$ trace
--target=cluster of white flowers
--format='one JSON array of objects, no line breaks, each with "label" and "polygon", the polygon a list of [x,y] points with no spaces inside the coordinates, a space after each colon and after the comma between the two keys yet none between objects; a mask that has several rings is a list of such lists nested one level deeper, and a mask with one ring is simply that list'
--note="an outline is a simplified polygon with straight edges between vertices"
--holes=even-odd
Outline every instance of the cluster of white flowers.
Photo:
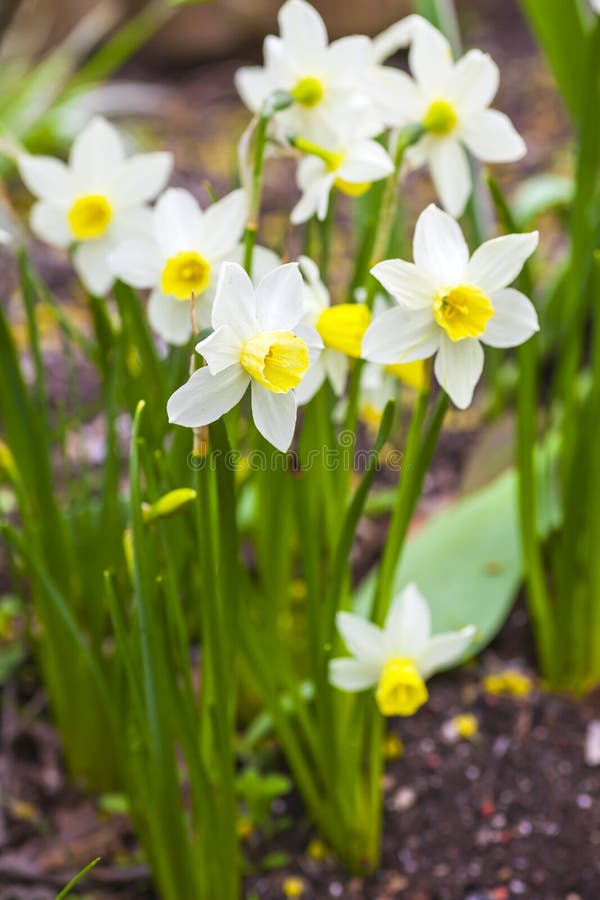
[{"label": "cluster of white flowers", "polygon": [[[443,208],[431,206],[420,215],[414,237],[414,264],[400,260],[381,261],[371,270],[396,305],[373,313],[365,303],[333,303],[313,261],[303,256],[298,264],[281,267],[278,256],[265,247],[254,247],[250,278],[240,269],[244,256],[241,242],[249,215],[248,189],[238,189],[202,210],[190,191],[165,188],[174,162],[168,152],[128,156],[117,130],[101,118],[95,118],[74,142],[68,164],[53,158],[23,154],[18,162],[23,179],[37,199],[31,213],[32,230],[48,243],[71,249],[76,270],[90,293],[106,295],[117,277],[136,288],[149,290],[148,315],[152,327],[168,344],[188,345],[195,327],[215,330],[195,348],[208,365],[170,398],[169,419],[194,428],[214,420],[238,402],[251,382],[253,415],[259,429],[278,449],[287,450],[293,438],[297,403],[308,403],[326,380],[341,397],[353,359],[365,359],[362,408],[381,410],[398,377],[419,389],[427,382],[422,361],[435,355],[434,376],[460,409],[469,405],[483,366],[482,344],[510,348],[528,339],[539,327],[531,301],[509,286],[537,245],[537,234],[513,235],[486,242],[471,257],[456,218],[463,212],[472,187],[467,151],[479,160],[503,162],[520,158],[526,147],[506,116],[488,108],[498,90],[499,70],[489,56],[474,49],[455,63],[446,38],[420,16],[409,16],[374,39],[358,35],[330,42],[322,18],[306,0],[287,0],[279,12],[280,35],[265,38],[263,67],[241,68],[235,81],[244,102],[257,114],[274,95],[288,96],[269,120],[270,148],[297,155],[297,182],[302,195],[290,213],[293,224],[326,217],[333,190],[357,197],[378,180],[398,177],[387,146],[394,146],[394,128],[416,127],[417,142],[408,148],[408,165],[428,164]],[[382,63],[400,47],[408,47],[410,74]]]}]

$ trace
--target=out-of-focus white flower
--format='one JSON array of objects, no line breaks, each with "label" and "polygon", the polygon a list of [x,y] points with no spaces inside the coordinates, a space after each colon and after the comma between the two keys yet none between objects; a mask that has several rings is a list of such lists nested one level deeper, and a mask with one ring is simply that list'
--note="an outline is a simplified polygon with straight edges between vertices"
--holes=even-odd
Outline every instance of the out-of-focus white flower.
[{"label": "out-of-focus white flower", "polygon": [[[110,255],[110,263],[115,274],[133,287],[151,290],[147,312],[152,326],[169,344],[184,345],[191,337],[190,301],[193,293],[196,300],[197,321],[201,327],[210,326],[210,311],[221,263],[225,260],[242,261],[238,245],[245,226],[247,211],[246,194],[241,190],[235,190],[203,211],[191,193],[182,189],[169,189],[159,199],[153,212],[152,221],[145,235],[122,242]],[[264,254],[262,250],[257,253],[256,266],[261,267]]]},{"label": "out-of-focus white flower", "polygon": [[471,50],[455,63],[449,43],[443,35],[423,19],[411,17],[411,26],[402,30],[402,38],[410,37],[409,65],[413,78],[401,72],[380,71],[380,79],[394,79],[388,90],[381,80],[378,103],[385,105],[385,117],[388,122],[402,127],[410,123],[421,123],[426,132],[422,139],[407,152],[407,158],[414,167],[428,163],[438,195],[445,209],[457,218],[462,214],[471,191],[471,175],[464,146],[480,161],[492,163],[513,162],[526,154],[525,143],[505,114],[489,108],[498,90],[499,69],[490,56],[478,50]]},{"label": "out-of-focus white flower", "polygon": [[590,0],[590,4],[594,12],[600,14],[600,0]]},{"label": "out-of-focus white flower", "polygon": [[324,348],[314,362],[295,392],[299,404],[306,404],[318,391],[326,379],[330,382],[335,394],[340,397],[344,389],[350,364],[349,360],[360,356],[361,342],[371,317],[368,309],[365,305],[356,303],[332,305],[329,293],[319,276],[318,268],[312,260],[305,256],[300,258],[300,269],[304,279],[304,311],[303,322],[316,330],[323,342]]},{"label": "out-of-focus white flower", "polygon": [[289,91],[295,101],[291,107],[276,114],[276,121],[285,131],[319,142],[323,133],[343,127],[357,116],[364,120],[371,119],[370,134],[374,135],[383,129],[381,123],[375,118],[365,82],[366,74],[372,66],[372,44],[368,37],[359,35],[344,37],[329,44],[326,27],[319,13],[305,0],[288,0],[281,8],[278,16],[280,36],[267,36],[264,43],[264,67],[245,67],[236,72],[236,86],[245,104],[254,112],[258,112],[266,99],[277,90]]},{"label": "out-of-focus white flower", "polygon": [[299,163],[297,173],[297,183],[302,193],[302,197],[291,212],[291,221],[295,224],[305,222],[315,214],[320,221],[326,218],[331,190],[335,187],[342,192],[352,196],[359,196],[368,190],[373,182],[388,176],[395,169],[388,153],[378,142],[364,137],[355,127],[345,127],[344,133],[324,135],[325,145],[319,145],[299,138],[294,145],[307,154]]},{"label": "out-of-focus white flower", "polygon": [[430,614],[427,602],[414,584],[409,584],[392,602],[384,627],[379,627],[357,615],[340,611],[336,617],[337,628],[353,657],[333,659],[330,663],[329,680],[339,689],[350,692],[376,688],[376,700],[382,714],[407,716],[415,713],[429,698],[425,681],[436,672],[449,667],[458,661],[469,645],[475,633],[474,626],[467,626],[459,631],[444,633],[432,636]]},{"label": "out-of-focus white flower", "polygon": [[117,130],[104,119],[97,117],[82,131],[73,144],[68,165],[56,158],[23,154],[17,159],[20,173],[27,187],[39,200],[31,211],[31,227],[36,235],[51,245],[65,247],[75,244],[73,259],[76,270],[83,283],[92,294],[103,295],[110,290],[115,277],[108,263],[108,255],[117,243],[134,234],[141,233],[147,228],[150,212],[146,204],[158,195],[168,180],[172,167],[172,155],[166,152],[146,153],[126,158],[123,143]]},{"label": "out-of-focus white flower", "polygon": [[212,312],[213,333],[197,345],[196,349],[208,364],[194,373],[186,384],[172,395],[167,406],[169,421],[188,427],[199,427],[217,420],[239,402],[250,384],[252,413],[257,428],[265,438],[279,450],[286,451],[291,443],[295,427],[297,408],[294,390],[301,382],[311,364],[311,351],[318,352],[323,345],[315,331],[302,324],[304,286],[297,264],[291,263],[280,267],[263,278],[255,292],[247,274],[239,264],[226,262],[222,266]]},{"label": "out-of-focus white flower", "polygon": [[470,404],[475,386],[482,372],[484,356],[480,341],[494,347],[505,348],[516,346],[530,338],[539,328],[537,314],[531,302],[519,291],[509,287],[538,245],[538,232],[508,235],[491,240],[480,246],[471,257],[460,227],[452,217],[431,204],[419,217],[414,236],[413,249],[414,263],[398,260],[387,260],[376,265],[371,271],[398,303],[397,307],[386,312],[374,321],[366,332],[362,347],[363,357],[369,361],[390,364],[428,358],[435,354],[434,372],[439,382],[457,407],[464,409]]}]

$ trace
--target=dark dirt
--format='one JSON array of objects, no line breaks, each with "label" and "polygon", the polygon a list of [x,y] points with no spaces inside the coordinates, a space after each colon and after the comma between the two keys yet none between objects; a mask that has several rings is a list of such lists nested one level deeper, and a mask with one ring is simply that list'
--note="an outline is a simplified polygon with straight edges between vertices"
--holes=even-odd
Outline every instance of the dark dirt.
[{"label": "dark dirt", "polygon": [[[286,877],[301,878],[304,898],[343,898],[429,900],[594,900],[600,899],[600,770],[585,763],[584,748],[588,722],[600,718],[600,698],[595,695],[579,701],[545,692],[539,685],[525,698],[501,697],[485,693],[481,680],[487,673],[510,666],[533,675],[534,665],[526,613],[519,606],[498,639],[473,666],[432,680],[430,703],[413,718],[391,723],[406,747],[403,757],[388,764],[385,779],[385,833],[381,871],[366,881],[345,878],[332,860],[313,861],[305,852],[313,835],[302,816],[298,798],[289,800],[300,821],[268,847],[251,846],[253,860],[276,848],[292,857],[286,870],[249,877],[246,896],[265,900],[281,898]],[[0,729],[0,900],[51,900],[74,872],[99,854],[103,860],[84,884],[88,900],[152,900],[149,876],[125,816],[99,812],[98,803],[67,784],[56,734],[48,723],[45,699],[30,663],[4,689]],[[203,184],[207,178],[218,194],[230,189],[234,163],[233,146],[248,120],[236,97],[231,77],[239,64],[258,61],[259,48],[252,48],[242,58],[175,73],[149,72],[133,65],[125,75],[157,86],[156,113],[150,124],[155,140],[175,151],[177,182],[206,200]],[[510,192],[524,175],[547,170],[569,172],[566,119],[552,84],[513,2],[463,2],[459,5],[469,45],[489,50],[503,69],[498,107],[510,113],[529,145],[529,155],[520,167],[496,167],[494,171]],[[445,436],[429,479],[420,515],[425,516],[455,496],[466,455],[481,426],[478,420]],[[270,168],[265,195],[264,241],[281,247],[282,199],[288,209],[291,198],[289,167],[279,163]],[[70,267],[53,252],[36,245],[35,262],[58,295],[71,295]],[[363,566],[376,555],[385,537],[385,526],[376,521],[361,532],[358,550]],[[479,733],[471,740],[450,740],[447,721],[465,711],[476,715]],[[409,194],[412,216],[432,198],[429,179],[420,175],[412,178]],[[334,289],[345,277],[346,245],[335,244]],[[60,350],[48,353],[48,364],[61,392]],[[15,282],[7,268],[0,272],[0,288],[5,296]],[[296,240],[287,233],[283,246],[290,256],[297,254]]]}]

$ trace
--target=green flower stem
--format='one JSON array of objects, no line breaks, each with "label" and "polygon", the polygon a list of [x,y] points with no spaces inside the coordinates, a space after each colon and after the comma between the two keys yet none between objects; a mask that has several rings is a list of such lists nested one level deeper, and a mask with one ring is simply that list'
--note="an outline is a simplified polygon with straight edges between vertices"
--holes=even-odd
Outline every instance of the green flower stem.
[{"label": "green flower stem", "polygon": [[246,229],[244,237],[244,267],[250,276],[251,274],[254,249],[258,229],[262,194],[262,180],[264,165],[264,159],[267,140],[268,127],[274,114],[290,106],[294,101],[293,97],[285,91],[275,91],[264,103],[259,115],[254,138],[254,148],[252,174],[249,195],[249,208]]}]

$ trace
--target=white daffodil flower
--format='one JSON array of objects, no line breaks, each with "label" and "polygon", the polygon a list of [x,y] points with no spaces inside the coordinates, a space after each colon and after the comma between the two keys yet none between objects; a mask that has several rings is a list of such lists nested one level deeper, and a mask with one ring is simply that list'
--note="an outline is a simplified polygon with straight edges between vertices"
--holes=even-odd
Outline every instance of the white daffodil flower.
[{"label": "white daffodil flower", "polygon": [[304,256],[299,259],[301,273],[304,278],[304,311],[303,322],[318,333],[325,347],[315,360],[304,378],[295,391],[298,403],[304,405],[316,394],[326,379],[328,379],[336,395],[340,396],[343,392],[347,378],[351,359],[360,357],[361,342],[371,318],[369,310],[365,305],[357,303],[332,305],[328,290],[320,279],[316,263]]},{"label": "white daffodil flower", "polygon": [[151,290],[147,313],[153,329],[170,344],[179,345],[186,344],[192,335],[190,299],[195,296],[197,321],[200,327],[210,326],[210,312],[221,264],[226,259],[241,260],[238,245],[245,227],[247,212],[247,202],[244,190],[235,190],[203,211],[191,193],[183,189],[169,189],[159,199],[154,209],[152,222],[145,235],[123,242],[110,254],[110,263],[115,274],[132,287]]},{"label": "white daffodil flower", "polygon": [[399,259],[380,262],[371,272],[397,302],[397,306],[377,318],[368,329],[363,340],[362,356],[369,361],[390,364],[428,358],[436,354],[434,368],[436,378],[458,408],[464,409],[469,406],[483,367],[484,353],[480,342],[499,348],[514,347],[529,339],[539,329],[538,318],[532,303],[519,291],[509,287],[537,246],[539,233],[505,235],[486,242],[477,249],[471,257],[460,226],[452,217],[432,204],[418,217],[413,244],[414,264]]},{"label": "white daffodil flower", "polygon": [[278,13],[280,36],[267,36],[264,42],[264,67],[245,67],[236,72],[236,86],[243,101],[253,112],[258,112],[266,99],[277,90],[287,90],[295,100],[292,106],[276,114],[276,122],[283,130],[318,142],[324,131],[336,130],[357,116],[372,119],[370,134],[374,135],[382,131],[382,123],[373,116],[368,91],[364,84],[366,74],[372,65],[372,43],[368,37],[359,35],[344,37],[329,44],[326,27],[319,13],[305,0],[287,0]]},{"label": "white daffodil flower", "polygon": [[339,611],[336,617],[337,628],[353,657],[332,659],[329,665],[329,681],[340,690],[352,692],[376,688],[376,702],[383,716],[408,716],[414,713],[429,699],[425,681],[436,672],[450,667],[460,659],[471,642],[476,630],[474,626],[467,626],[459,631],[442,633],[432,636],[430,612],[427,602],[414,584],[409,584],[392,602],[383,629],[357,615]]},{"label": "white daffodil flower", "polygon": [[297,183],[302,193],[302,197],[293,209],[290,217],[293,224],[300,224],[315,215],[323,221],[327,214],[331,190],[335,187],[343,193],[353,196],[359,196],[367,191],[372,183],[388,176],[395,168],[387,151],[376,141],[366,138],[354,126],[352,134],[347,125],[343,133],[324,135],[325,145],[318,145],[303,139],[295,140],[295,146],[308,154],[299,163],[297,171]]},{"label": "white daffodil flower", "polygon": [[225,262],[222,266],[212,312],[213,333],[197,345],[196,349],[208,364],[194,373],[186,384],[177,390],[168,401],[167,410],[170,422],[193,428],[209,424],[222,416],[239,402],[250,384],[252,415],[257,428],[267,441],[283,452],[288,450],[293,438],[297,412],[295,391],[311,365],[311,354],[319,351],[322,345],[317,333],[301,323],[303,311],[303,282],[296,262],[281,266],[264,277],[255,292],[247,274],[238,263]]},{"label": "white daffodil flower", "polygon": [[499,84],[499,69],[490,56],[478,50],[471,50],[455,63],[449,43],[442,34],[422,19],[411,17],[411,28],[402,32],[402,37],[410,36],[409,64],[413,79],[404,73],[385,70],[382,76],[392,80],[387,91],[382,83],[379,100],[386,108],[385,119],[401,127],[411,123],[421,123],[426,132],[422,139],[407,152],[407,158],[414,167],[428,163],[442,206],[456,218],[462,214],[472,189],[470,169],[465,146],[477,160],[490,163],[513,162],[526,154],[526,145],[506,115],[489,107],[497,92]]},{"label": "white daffodil flower", "polygon": [[126,158],[124,146],[118,131],[103,118],[96,117],[80,134],[72,145],[68,165],[56,158],[23,154],[18,159],[20,174],[28,188],[39,200],[33,207],[30,221],[33,232],[44,241],[59,248],[75,245],[73,256],[74,266],[85,287],[94,295],[105,295],[110,289],[115,278],[108,262],[109,254],[116,244],[130,236],[145,231],[150,213],[146,204],[157,196],[167,183],[172,167],[172,154],[165,152],[143,153]]}]

